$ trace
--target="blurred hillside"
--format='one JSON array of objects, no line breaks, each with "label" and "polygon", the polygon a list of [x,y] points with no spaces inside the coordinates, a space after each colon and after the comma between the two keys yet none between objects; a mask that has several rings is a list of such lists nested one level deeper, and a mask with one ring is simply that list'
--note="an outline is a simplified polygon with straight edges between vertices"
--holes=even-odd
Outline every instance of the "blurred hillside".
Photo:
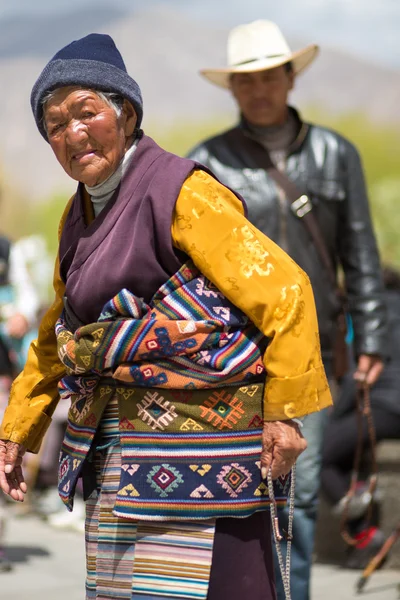
[{"label": "blurred hillside", "polygon": [[[42,199],[59,190],[72,190],[73,186],[55,162],[47,145],[38,135],[30,112],[29,99],[31,87],[46,62],[62,45],[93,30],[111,33],[124,57],[129,71],[139,82],[143,91],[145,111],[144,128],[156,138],[170,129],[176,130],[183,123],[197,123],[206,121],[225,122],[235,120],[235,109],[228,92],[219,89],[197,76],[198,68],[223,65],[225,61],[225,44],[228,30],[219,28],[213,24],[192,19],[177,10],[165,8],[143,10],[135,15],[111,8],[94,11],[82,9],[79,13],[26,19],[20,18],[0,21],[0,75],[3,93],[0,97],[0,159],[4,170],[11,182],[15,182],[28,200]],[[303,108],[312,104],[338,115],[350,112],[363,113],[371,122],[396,124],[399,120],[400,88],[400,73],[371,65],[349,55],[325,48],[311,69],[298,80],[294,101]],[[291,40],[293,48],[297,48],[310,41]],[[193,137],[189,145],[198,140]]]}]

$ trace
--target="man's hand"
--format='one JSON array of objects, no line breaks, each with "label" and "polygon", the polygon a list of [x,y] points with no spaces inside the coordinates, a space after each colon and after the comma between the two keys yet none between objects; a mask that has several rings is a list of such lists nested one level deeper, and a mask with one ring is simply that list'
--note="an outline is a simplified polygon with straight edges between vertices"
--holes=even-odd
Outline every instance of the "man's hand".
[{"label": "man's hand", "polygon": [[280,476],[289,473],[297,458],[307,447],[307,443],[300,431],[299,425],[290,420],[286,421],[278,421],[264,422],[263,433],[263,448],[261,456],[261,473],[264,480],[267,476],[270,466],[272,470],[272,479],[276,479]]},{"label": "man's hand", "polygon": [[7,332],[9,336],[18,339],[20,339],[25,336],[29,329],[29,324],[25,317],[22,314],[18,313],[10,317],[7,321]]},{"label": "man's hand", "polygon": [[21,502],[23,501],[27,488],[22,471],[21,465],[23,456],[25,452],[21,445],[10,441],[0,440],[0,488],[5,494],[10,496],[13,500]]},{"label": "man's hand", "polygon": [[377,381],[381,374],[384,368],[384,364],[381,357],[377,355],[371,355],[363,354],[359,357],[357,369],[354,375],[355,380],[361,383],[365,383],[369,385],[373,385]]}]

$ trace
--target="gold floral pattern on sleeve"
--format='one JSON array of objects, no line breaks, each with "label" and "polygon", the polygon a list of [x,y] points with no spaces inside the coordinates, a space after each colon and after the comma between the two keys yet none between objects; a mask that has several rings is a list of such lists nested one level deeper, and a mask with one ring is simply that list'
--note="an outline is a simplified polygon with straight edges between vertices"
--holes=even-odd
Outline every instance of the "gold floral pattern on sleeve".
[{"label": "gold floral pattern on sleeve", "polygon": [[197,245],[193,244],[186,251],[195,263],[198,268],[203,272],[209,271],[211,267],[210,263],[208,262],[206,253],[200,249],[195,246]]},{"label": "gold floral pattern on sleeve", "polygon": [[288,286],[282,287],[280,301],[274,313],[274,317],[280,324],[278,331],[281,333],[286,330],[290,330],[295,337],[299,337],[303,330],[302,323],[304,319],[305,311],[305,304],[301,288],[297,283],[289,287]]},{"label": "gold floral pattern on sleeve", "polygon": [[[198,171],[198,178],[199,182],[203,182],[205,184],[201,192],[197,199],[199,202],[193,204],[192,209],[192,213],[196,219],[200,218],[209,210],[213,212],[221,214],[225,208],[215,187],[207,185],[207,179],[208,175],[202,171]],[[185,192],[191,194],[195,201],[198,194],[197,190],[189,187],[184,183],[183,189]]]},{"label": "gold floral pattern on sleeve", "polygon": [[188,229],[192,229],[191,217],[186,215],[180,215],[177,219],[177,225],[181,230]]},{"label": "gold floral pattern on sleeve", "polygon": [[268,375],[265,388],[264,418],[268,420],[284,419],[304,415],[331,405],[331,397],[321,359],[318,328],[313,293],[308,277],[287,254],[252,225],[245,217],[242,203],[238,197],[208,174],[200,170],[195,170],[186,181],[177,200],[171,231],[174,245],[189,255],[200,270],[228,299],[245,313],[270,341],[263,358]]},{"label": "gold floral pattern on sleeve", "polygon": [[232,232],[233,241],[225,256],[231,262],[237,262],[240,266],[240,271],[243,276],[247,278],[251,277],[254,272],[263,277],[269,276],[274,269],[274,265],[268,261],[269,253],[256,237],[250,226],[246,225],[240,228],[235,228]]},{"label": "gold floral pattern on sleeve", "polygon": [[240,291],[240,288],[237,283],[237,279],[234,277],[228,277],[226,278],[225,279],[226,283],[229,284],[229,291],[231,292]]}]

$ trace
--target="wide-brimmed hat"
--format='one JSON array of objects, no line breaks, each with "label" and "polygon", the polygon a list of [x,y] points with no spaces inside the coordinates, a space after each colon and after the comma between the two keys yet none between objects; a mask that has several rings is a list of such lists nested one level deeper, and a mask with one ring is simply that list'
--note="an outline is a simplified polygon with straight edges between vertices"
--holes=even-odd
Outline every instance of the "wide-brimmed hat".
[{"label": "wide-brimmed hat", "polygon": [[293,52],[290,48],[278,26],[273,22],[266,20],[258,20],[251,23],[236,27],[229,32],[227,52],[227,67],[214,69],[203,69],[199,72],[210,81],[218,86],[226,88],[230,87],[230,76],[235,73],[244,73],[261,71],[274,68],[288,63],[292,63],[294,73],[299,74],[314,60],[320,48],[315,44],[310,45],[300,50]]}]

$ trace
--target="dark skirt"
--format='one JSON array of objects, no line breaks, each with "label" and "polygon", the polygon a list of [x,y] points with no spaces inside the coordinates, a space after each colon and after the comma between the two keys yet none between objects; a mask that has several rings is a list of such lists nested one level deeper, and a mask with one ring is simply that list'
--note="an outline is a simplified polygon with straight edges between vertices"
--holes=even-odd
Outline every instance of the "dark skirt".
[{"label": "dark skirt", "polygon": [[244,519],[227,518],[217,519],[209,588],[207,600],[276,600],[271,537],[271,524],[269,511],[262,511]]}]

